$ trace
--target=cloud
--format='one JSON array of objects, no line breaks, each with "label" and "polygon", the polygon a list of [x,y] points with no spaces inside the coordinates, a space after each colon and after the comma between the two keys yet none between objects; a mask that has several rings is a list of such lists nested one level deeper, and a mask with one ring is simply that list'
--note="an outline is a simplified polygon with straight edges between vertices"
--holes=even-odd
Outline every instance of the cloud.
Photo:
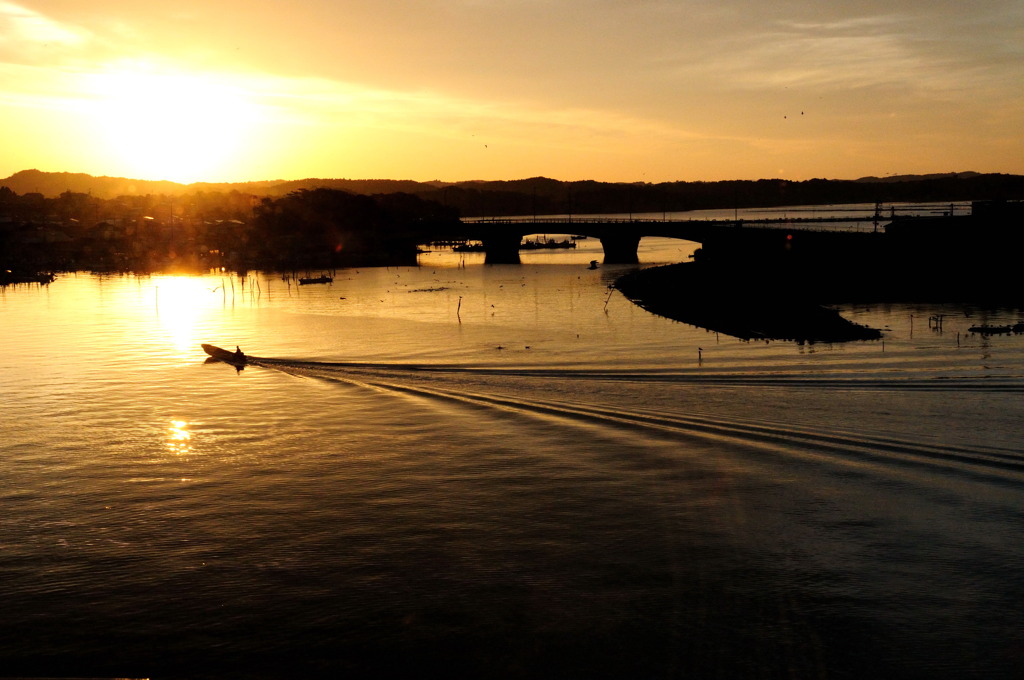
[{"label": "cloud", "polygon": [[984,74],[999,79],[1003,78],[988,62],[947,42],[938,46],[935,38],[923,33],[905,17],[884,16],[823,23],[783,21],[756,36],[745,35],[729,40],[715,58],[704,64],[705,73],[712,74],[707,80],[741,90],[775,90],[786,87],[820,91],[874,88],[898,89],[937,94],[947,93],[978,85],[978,76]]},{"label": "cloud", "polygon": [[44,15],[16,4],[0,1],[0,25],[3,29],[0,33],[5,41],[24,41],[38,43],[49,43],[80,44],[85,38],[82,31],[70,28],[48,18]]},{"label": "cloud", "polygon": [[65,54],[68,49],[77,49],[89,42],[92,37],[89,32],[79,27],[60,23],[49,18],[43,14],[16,4],[0,0],[0,61],[26,63],[31,63],[52,59],[57,55]]},{"label": "cloud", "polygon": [[624,136],[650,138],[692,139],[698,136],[654,120],[609,110],[579,107],[553,107],[534,102],[453,97],[440,92],[373,89],[327,79],[252,77],[247,88],[270,108],[276,108],[284,117],[314,123],[334,121],[341,125],[416,130],[429,129],[435,134],[449,134],[455,136],[482,133],[501,135],[522,142],[536,135],[552,139],[595,139]]}]

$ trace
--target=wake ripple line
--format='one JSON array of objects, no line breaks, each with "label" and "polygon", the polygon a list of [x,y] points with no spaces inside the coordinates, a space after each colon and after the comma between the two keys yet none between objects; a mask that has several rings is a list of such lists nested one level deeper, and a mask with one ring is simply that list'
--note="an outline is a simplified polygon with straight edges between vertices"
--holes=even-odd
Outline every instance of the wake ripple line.
[{"label": "wake ripple line", "polygon": [[288,367],[319,370],[355,372],[373,375],[398,372],[490,376],[559,378],[581,380],[647,383],[671,383],[701,385],[746,387],[770,387],[859,390],[953,391],[1024,392],[1024,378],[1010,375],[992,376],[938,376],[927,378],[904,378],[897,375],[886,377],[845,377],[808,375],[797,373],[779,373],[761,376],[737,373],[719,373],[703,374],[693,370],[657,370],[645,371],[606,369],[467,367],[463,366],[361,363],[357,362],[310,362],[295,360],[250,357],[251,364],[282,370]]},{"label": "wake ripple line", "polygon": [[1010,452],[988,451],[878,437],[857,438],[835,433],[823,433],[805,428],[788,427],[782,428],[745,421],[671,414],[617,411],[613,413],[595,406],[556,401],[512,399],[493,395],[402,384],[377,378],[358,378],[347,375],[338,375],[338,371],[275,365],[279,370],[297,375],[345,382],[377,390],[445,400],[485,408],[498,408],[507,412],[528,413],[623,427],[721,440],[776,449],[788,455],[796,454],[795,447],[813,450],[815,458],[822,458],[827,451],[833,454],[832,459],[853,463],[870,462],[919,468],[934,472],[936,468],[952,470],[999,483],[1019,483],[1024,480],[1024,456]]},{"label": "wake ripple line", "polygon": [[927,445],[877,437],[858,439],[831,433],[825,434],[806,429],[772,427],[745,422],[680,415],[650,415],[637,412],[612,414],[598,408],[560,402],[533,401],[529,402],[515,401],[488,395],[456,395],[446,394],[447,398],[458,397],[478,403],[487,403],[507,408],[514,407],[547,414],[589,419],[674,432],[694,433],[721,439],[726,438],[743,443],[756,442],[765,445],[785,446],[787,452],[794,443],[820,451],[825,450],[892,463],[896,461],[932,467],[937,463],[969,472],[990,468],[1024,475],[1024,462],[1019,455],[987,452],[940,445]]}]

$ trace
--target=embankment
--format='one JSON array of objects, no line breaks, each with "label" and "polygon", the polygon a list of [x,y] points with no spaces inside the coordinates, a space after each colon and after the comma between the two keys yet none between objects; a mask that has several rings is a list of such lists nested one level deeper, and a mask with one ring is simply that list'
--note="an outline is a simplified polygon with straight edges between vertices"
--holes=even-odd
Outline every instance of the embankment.
[{"label": "embankment", "polygon": [[814,343],[825,343],[880,339],[881,331],[846,320],[835,310],[818,303],[808,291],[795,289],[792,281],[772,281],[750,276],[738,277],[735,272],[713,267],[704,263],[694,262],[644,269],[622,277],[614,284],[626,297],[644,309],[661,316],[743,339],[772,339]]}]

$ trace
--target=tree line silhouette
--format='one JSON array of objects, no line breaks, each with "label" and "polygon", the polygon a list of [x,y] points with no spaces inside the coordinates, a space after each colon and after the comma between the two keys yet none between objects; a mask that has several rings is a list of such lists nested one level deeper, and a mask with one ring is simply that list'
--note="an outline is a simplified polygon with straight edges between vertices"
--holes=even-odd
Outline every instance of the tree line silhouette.
[{"label": "tree line silhouette", "polygon": [[234,270],[254,268],[290,269],[401,263],[415,265],[416,249],[424,234],[460,225],[456,210],[409,194],[357,195],[333,189],[300,190],[276,199],[237,192],[200,192],[175,196],[162,195],[126,196],[108,199],[67,191],[52,199],[35,192],[19,195],[0,186],[0,268],[15,271],[44,271],[86,269],[106,271],[201,270],[222,267]]},{"label": "tree line silhouette", "polygon": [[[776,179],[699,182],[640,183],[566,182],[541,177],[510,181],[444,183],[383,180],[311,180],[213,185],[187,192],[182,185],[23,170],[0,183],[0,268],[38,270],[74,269],[149,270],[168,267],[202,269],[215,267],[285,269],[401,263],[415,264],[416,245],[431,233],[457,233],[460,217],[680,212],[685,210],[855,203],[934,202],[1024,198],[1024,176],[969,173],[850,181],[817,179],[798,182]],[[53,187],[58,180],[90,191],[68,190],[49,196],[41,190],[19,193],[5,185]],[[134,192],[110,197],[90,192],[93,185]],[[151,186],[161,188],[161,193],[134,193]]]},{"label": "tree line silhouette", "polygon": [[93,176],[77,173],[51,173],[27,169],[0,181],[0,185],[22,194],[37,193],[53,198],[66,191],[100,197],[210,195],[235,193],[277,199],[300,190],[335,189],[358,195],[411,194],[454,209],[463,217],[647,212],[651,213],[720,208],[724,209],[849,203],[938,202],[1024,198],[1024,176],[970,172],[888,177],[867,177],[856,180],[814,179],[799,181],[775,179],[646,183],[618,183],[591,181],[564,181],[541,177],[506,181],[418,182],[410,180],[355,179],[314,179],[236,183],[196,183],[191,185]]}]

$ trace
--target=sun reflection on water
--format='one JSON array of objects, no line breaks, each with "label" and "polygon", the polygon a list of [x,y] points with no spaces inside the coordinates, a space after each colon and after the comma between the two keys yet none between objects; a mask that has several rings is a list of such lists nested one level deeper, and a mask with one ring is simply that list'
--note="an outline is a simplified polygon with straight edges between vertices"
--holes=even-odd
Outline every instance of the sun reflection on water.
[{"label": "sun reflection on water", "polygon": [[161,328],[168,333],[177,350],[190,349],[197,343],[196,336],[197,325],[212,300],[211,293],[203,279],[197,277],[181,276],[166,276],[155,280],[154,296],[156,312]]},{"label": "sun reflection on water", "polygon": [[166,442],[169,452],[175,455],[185,455],[192,452],[192,435],[188,428],[190,424],[186,421],[173,419],[169,423],[167,442]]}]

